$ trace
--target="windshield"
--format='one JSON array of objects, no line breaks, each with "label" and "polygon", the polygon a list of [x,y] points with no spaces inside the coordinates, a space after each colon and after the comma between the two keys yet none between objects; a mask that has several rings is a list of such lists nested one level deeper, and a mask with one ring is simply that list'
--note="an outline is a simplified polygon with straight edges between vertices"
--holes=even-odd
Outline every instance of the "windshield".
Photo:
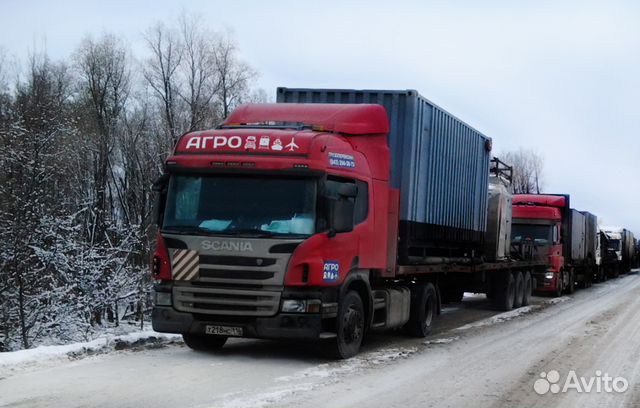
[{"label": "windshield", "polygon": [[536,225],[514,224],[512,230],[512,242],[521,242],[525,240],[533,240],[534,244],[541,245],[550,245],[552,242],[552,226],[548,225]]},{"label": "windshield", "polygon": [[170,180],[162,229],[187,233],[208,233],[212,232],[233,235],[252,234],[267,235],[312,235],[315,231],[316,207],[316,180],[307,178],[282,178],[253,176],[201,175],[173,175]]},{"label": "windshield", "polygon": [[616,250],[614,251],[619,251],[621,247],[620,242],[620,240],[614,239],[609,241],[609,246],[608,244],[609,249]]}]

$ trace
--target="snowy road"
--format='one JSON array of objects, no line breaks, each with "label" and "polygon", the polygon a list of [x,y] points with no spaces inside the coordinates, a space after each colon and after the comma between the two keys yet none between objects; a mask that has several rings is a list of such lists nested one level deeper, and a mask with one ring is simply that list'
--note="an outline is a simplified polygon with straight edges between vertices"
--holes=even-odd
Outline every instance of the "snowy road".
[{"label": "snowy road", "polygon": [[[261,407],[276,406],[299,407],[407,407],[578,406],[640,406],[640,276],[635,273],[559,299],[535,297],[535,305],[520,311],[500,314],[492,310],[483,296],[468,296],[460,305],[446,309],[436,323],[438,329],[430,338],[418,340],[392,334],[371,336],[360,356],[346,361],[334,362],[323,360],[314,348],[304,344],[249,340],[230,341],[220,355],[196,353],[181,345],[138,351],[121,351],[74,361],[61,362],[0,373],[0,407],[212,407]],[[534,391],[533,383],[550,370],[558,370],[560,390],[570,370],[597,383],[606,373],[613,377],[625,377],[629,388],[623,392],[578,393],[575,389],[540,395]]]}]

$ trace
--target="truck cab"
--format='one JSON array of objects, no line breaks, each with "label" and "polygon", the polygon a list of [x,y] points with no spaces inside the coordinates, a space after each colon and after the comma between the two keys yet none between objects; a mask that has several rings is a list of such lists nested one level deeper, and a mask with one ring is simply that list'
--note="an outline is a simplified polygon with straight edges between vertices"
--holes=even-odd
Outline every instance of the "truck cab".
[{"label": "truck cab", "polygon": [[608,226],[601,229],[606,235],[608,239],[608,249],[614,251],[617,256],[618,262],[622,262],[622,247],[623,229],[619,227],[614,227]]},{"label": "truck cab", "polygon": [[[388,122],[384,108],[378,105],[340,105],[264,104],[238,108],[218,129],[184,134],[177,143],[173,155],[166,160],[165,174],[156,186],[159,193],[157,248],[152,261],[156,296],[152,319],[155,331],[182,333],[187,344],[197,349],[221,346],[229,336],[308,339],[337,338],[342,352],[359,346],[363,335],[360,321],[371,322],[370,273],[394,268],[395,256],[382,249],[387,247],[389,224],[397,221],[389,217],[389,153],[386,141]],[[360,303],[345,313],[339,309],[339,300],[351,291],[359,293]]]},{"label": "truck cab", "polygon": [[535,256],[539,258],[547,258],[547,270],[537,272],[534,277],[536,284],[534,291],[560,293],[570,285],[564,273],[563,243],[561,239],[562,213],[559,206],[564,205],[563,198],[555,198],[547,199],[537,195],[526,195],[516,194],[513,199],[513,223],[511,239],[515,245],[525,241],[531,241],[533,245]]}]

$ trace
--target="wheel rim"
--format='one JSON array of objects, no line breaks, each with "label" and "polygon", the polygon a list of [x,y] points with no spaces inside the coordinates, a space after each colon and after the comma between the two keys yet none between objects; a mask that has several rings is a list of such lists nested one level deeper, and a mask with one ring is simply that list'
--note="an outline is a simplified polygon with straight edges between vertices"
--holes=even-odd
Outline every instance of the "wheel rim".
[{"label": "wheel rim", "polygon": [[347,344],[352,344],[358,342],[362,336],[363,328],[363,318],[362,313],[358,310],[352,305],[350,305],[343,318],[343,327],[342,331],[344,342]]}]

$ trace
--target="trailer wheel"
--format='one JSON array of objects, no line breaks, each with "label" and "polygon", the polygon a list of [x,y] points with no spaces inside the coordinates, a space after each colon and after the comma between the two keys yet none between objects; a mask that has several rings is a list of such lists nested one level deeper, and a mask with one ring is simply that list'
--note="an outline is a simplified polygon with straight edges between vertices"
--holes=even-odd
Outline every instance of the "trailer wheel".
[{"label": "trailer wheel", "polygon": [[331,356],[335,358],[342,359],[350,358],[358,353],[364,336],[365,326],[365,316],[363,302],[357,292],[349,290],[340,303],[338,313],[336,320],[336,338],[331,340],[331,345],[329,349]]},{"label": "trailer wheel", "polygon": [[495,288],[493,287],[493,283],[490,283],[488,286],[486,294],[487,299],[492,300],[492,302],[495,298]]},{"label": "trailer wheel", "polygon": [[524,282],[523,275],[521,271],[514,272],[515,288],[515,293],[513,307],[514,309],[519,308],[522,304],[523,299],[524,295]]},{"label": "trailer wheel", "polygon": [[422,285],[418,285],[412,288],[411,295],[410,317],[405,327],[408,333],[413,336],[422,338],[427,336],[432,331],[433,325],[433,320],[437,312],[437,300],[435,286],[431,283],[427,283]]},{"label": "trailer wheel", "polygon": [[568,284],[565,290],[566,294],[573,294],[575,291],[575,278],[574,271],[575,270],[571,269],[568,275],[569,279]]},{"label": "trailer wheel", "polygon": [[495,304],[499,309],[504,311],[508,311],[512,309],[514,304],[516,288],[515,287],[515,280],[513,274],[510,272],[505,272],[497,283],[495,297]]},{"label": "trailer wheel", "polygon": [[183,339],[186,345],[190,348],[197,351],[211,351],[218,350],[222,348],[226,342],[228,338],[224,336],[212,336],[196,334],[182,334]]},{"label": "trailer wheel", "polygon": [[532,279],[531,275],[529,271],[525,271],[523,277],[523,285],[524,289],[523,292],[522,306],[528,306],[530,303],[532,292]]}]

